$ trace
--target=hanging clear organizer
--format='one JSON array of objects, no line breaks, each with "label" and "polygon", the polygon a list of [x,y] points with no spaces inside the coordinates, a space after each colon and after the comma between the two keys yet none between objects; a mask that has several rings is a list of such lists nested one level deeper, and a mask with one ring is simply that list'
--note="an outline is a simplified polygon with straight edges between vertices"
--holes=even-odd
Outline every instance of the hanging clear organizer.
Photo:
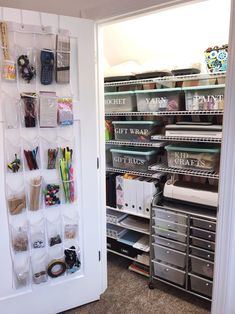
[{"label": "hanging clear organizer", "polygon": [[[11,33],[13,53],[8,65],[10,72],[10,66],[14,66],[15,72],[15,80],[6,79],[2,80],[3,91],[1,94],[2,116],[5,123],[4,130],[6,199],[11,246],[13,285],[15,289],[25,288],[42,284],[47,284],[59,277],[63,280],[67,279],[67,274],[76,273],[81,269],[81,247],[82,237],[80,233],[80,205],[76,204],[78,182],[76,166],[78,159],[77,153],[79,145],[75,140],[78,128],[78,123],[74,123],[74,114],[73,101],[70,83],[70,38],[66,35],[63,39],[55,34],[49,34],[45,31],[35,34],[27,27]],[[50,68],[53,73],[45,73]],[[69,262],[69,258],[73,258],[73,263]],[[52,63],[48,69],[48,61]]]}]

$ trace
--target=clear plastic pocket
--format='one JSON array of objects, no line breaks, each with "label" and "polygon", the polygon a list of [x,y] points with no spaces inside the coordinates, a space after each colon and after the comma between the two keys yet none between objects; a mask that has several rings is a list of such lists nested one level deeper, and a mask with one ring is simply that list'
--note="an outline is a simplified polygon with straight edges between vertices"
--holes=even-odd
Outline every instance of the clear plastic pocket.
[{"label": "clear plastic pocket", "polygon": [[38,99],[36,93],[21,93],[21,101],[20,99],[21,107],[21,116],[22,126],[28,128],[32,128],[37,126],[38,106]]},{"label": "clear plastic pocket", "polygon": [[40,167],[40,162],[39,145],[39,141],[38,137],[36,137],[30,141],[23,139],[23,145],[24,161],[25,169],[30,171],[39,169]]},{"label": "clear plastic pocket", "polygon": [[67,240],[73,240],[78,238],[78,217],[77,212],[73,211],[75,212],[70,213],[70,215],[67,215],[69,214],[63,216],[64,236],[64,239]]},{"label": "clear plastic pocket", "polygon": [[31,85],[34,90],[36,86],[36,49],[32,47],[28,46],[20,46],[16,45],[15,50],[16,56],[16,60],[18,76],[19,86],[20,84],[21,89],[25,89],[25,85]]},{"label": "clear plastic pocket", "polygon": [[57,100],[56,93],[54,92],[40,92],[40,127],[45,128],[57,127]]},{"label": "clear plastic pocket", "polygon": [[22,254],[24,255],[18,255],[14,258],[13,265],[13,271],[14,285],[16,289],[24,288],[28,286],[30,283],[30,260],[28,255],[26,254],[27,255]]},{"label": "clear plastic pocket", "polygon": [[47,228],[48,244],[50,247],[61,244],[62,242],[61,222],[60,216],[59,216],[54,219],[47,219]]},{"label": "clear plastic pocket", "polygon": [[5,140],[6,161],[6,167],[8,172],[13,173],[21,172],[23,167],[22,164],[21,148],[20,143],[20,138],[18,134],[14,133],[11,137],[6,137]]},{"label": "clear plastic pocket", "polygon": [[44,190],[43,188],[44,199],[44,203],[46,208],[57,206],[61,204],[61,197],[60,184],[57,182],[54,182],[50,183],[45,183]]},{"label": "clear plastic pocket", "polygon": [[3,111],[5,126],[6,129],[15,129],[19,127],[19,99],[16,98],[18,97],[13,97],[3,92],[3,94],[1,98],[2,108],[3,106]]},{"label": "clear plastic pocket", "polygon": [[42,182],[42,177],[40,176],[36,177],[35,177],[30,180],[30,188],[29,205],[29,210],[34,211],[36,211],[40,209],[41,205],[41,200]]},{"label": "clear plastic pocket", "polygon": [[46,251],[42,249],[37,252],[35,251],[32,255],[31,259],[32,269],[32,280],[34,284],[41,284],[47,282],[48,278],[47,271],[48,258],[47,257]]},{"label": "clear plastic pocket", "polygon": [[68,247],[64,250],[65,257],[65,261],[67,272],[68,274],[72,274],[76,272],[80,269],[81,263],[80,258],[80,254],[78,249],[79,248],[73,245]]},{"label": "clear plastic pocket", "polygon": [[45,230],[44,219],[42,218],[38,219],[40,220],[31,221],[30,226],[30,236],[31,248],[34,249],[44,248],[46,243],[45,236]]},{"label": "clear plastic pocket", "polygon": [[15,253],[24,252],[28,250],[28,235],[27,224],[25,223],[21,225],[12,225],[11,228],[12,243],[12,247]]},{"label": "clear plastic pocket", "polygon": [[56,278],[60,277],[64,275],[66,271],[66,265],[64,261],[63,251],[61,246],[57,246],[57,247],[50,248],[49,253],[49,262],[47,267],[47,271],[48,275],[52,278]]},{"label": "clear plastic pocket", "polygon": [[22,213],[26,208],[26,195],[24,187],[24,183],[22,178],[19,178],[19,180],[9,180],[6,185],[6,193],[8,209],[10,215],[17,215]]},{"label": "clear plastic pocket", "polygon": [[54,131],[46,129],[42,129],[41,132],[42,136],[41,137],[41,144],[43,156],[43,169],[55,169],[57,168],[59,151],[57,143],[57,137]]}]

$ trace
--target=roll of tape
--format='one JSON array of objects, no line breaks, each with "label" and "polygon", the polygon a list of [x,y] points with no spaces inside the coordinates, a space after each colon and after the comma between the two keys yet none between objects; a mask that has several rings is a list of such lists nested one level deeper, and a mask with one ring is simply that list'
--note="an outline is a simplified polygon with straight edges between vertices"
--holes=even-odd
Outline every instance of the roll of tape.
[{"label": "roll of tape", "polygon": [[55,278],[61,276],[66,270],[66,264],[61,260],[52,260],[49,264],[47,270],[47,272],[50,277]]}]

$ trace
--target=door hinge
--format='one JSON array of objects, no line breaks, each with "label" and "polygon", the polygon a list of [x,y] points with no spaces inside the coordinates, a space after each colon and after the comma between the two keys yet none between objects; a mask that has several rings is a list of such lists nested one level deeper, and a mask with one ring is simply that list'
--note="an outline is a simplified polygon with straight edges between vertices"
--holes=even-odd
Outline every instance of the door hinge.
[{"label": "door hinge", "polygon": [[98,260],[101,261],[101,251],[98,251]]},{"label": "door hinge", "polygon": [[97,169],[99,169],[99,158],[97,156]]}]

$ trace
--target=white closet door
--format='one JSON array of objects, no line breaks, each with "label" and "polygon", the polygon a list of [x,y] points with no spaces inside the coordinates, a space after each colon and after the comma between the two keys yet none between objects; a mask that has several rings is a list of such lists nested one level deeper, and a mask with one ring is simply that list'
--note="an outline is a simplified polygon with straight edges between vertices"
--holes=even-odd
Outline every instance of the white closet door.
[{"label": "white closet door", "polygon": [[[73,95],[75,116],[74,130],[75,144],[74,150],[77,155],[75,167],[77,187],[77,202],[79,217],[79,239],[81,262],[81,270],[69,276],[60,277],[39,285],[32,284],[23,289],[15,289],[13,283],[12,261],[10,251],[11,243],[5,197],[5,180],[4,176],[5,170],[3,136],[4,125],[2,117],[0,137],[0,197],[1,201],[0,220],[0,250],[1,254],[0,281],[0,313],[16,314],[14,313],[35,314],[57,313],[99,299],[102,289],[102,280],[104,283],[106,274],[102,274],[102,265],[99,257],[102,244],[100,229],[101,221],[99,203],[99,194],[98,190],[99,182],[97,166],[98,148],[98,130],[96,84],[95,53],[95,26],[93,21],[63,16],[59,16],[35,12],[4,8],[3,15],[4,20],[23,24],[27,29],[27,24],[47,27],[51,26],[55,33],[58,28],[70,30],[72,51],[71,64],[71,90]],[[56,86],[55,91],[59,91],[62,87]]]}]

